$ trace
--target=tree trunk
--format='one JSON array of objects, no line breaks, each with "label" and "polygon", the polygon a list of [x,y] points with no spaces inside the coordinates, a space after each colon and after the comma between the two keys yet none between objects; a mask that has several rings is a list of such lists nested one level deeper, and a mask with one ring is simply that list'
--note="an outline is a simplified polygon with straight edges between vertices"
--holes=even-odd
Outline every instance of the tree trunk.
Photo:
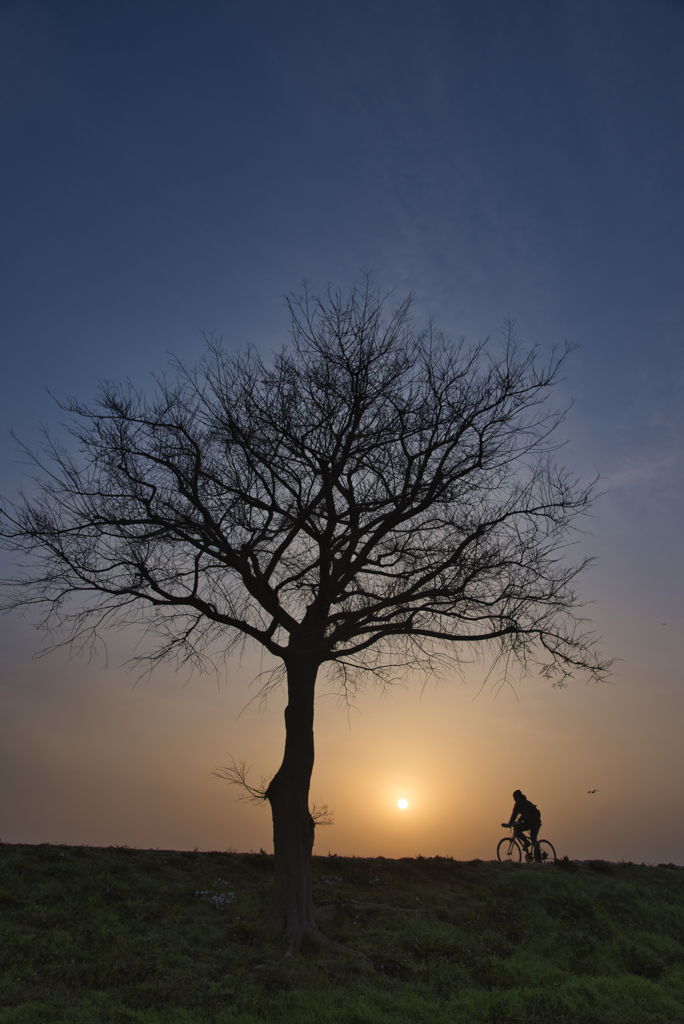
[{"label": "tree trunk", "polygon": [[314,715],[314,693],[318,664],[306,659],[293,658],[287,662],[288,703],[285,713],[286,737],[283,761],[266,792],[272,810],[275,863],[273,901],[270,913],[262,925],[277,932],[283,932],[289,941],[288,954],[296,952],[304,936],[322,939],[313,917],[311,858],[314,835],[314,823],[309,810],[309,790],[314,761],[313,719]]}]

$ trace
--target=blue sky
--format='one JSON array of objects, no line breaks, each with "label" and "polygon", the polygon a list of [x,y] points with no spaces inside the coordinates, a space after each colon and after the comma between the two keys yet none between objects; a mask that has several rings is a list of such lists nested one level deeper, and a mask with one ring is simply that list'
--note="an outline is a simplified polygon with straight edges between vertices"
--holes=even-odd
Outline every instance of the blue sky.
[{"label": "blue sky", "polygon": [[[431,313],[451,336],[495,336],[505,315],[514,316],[521,336],[543,348],[564,338],[579,345],[560,395],[576,401],[563,430],[570,441],[562,458],[585,479],[600,470],[607,489],[581,546],[600,558],[584,585],[608,653],[619,657],[613,697],[626,721],[641,722],[625,751],[643,739],[644,797],[682,766],[658,739],[683,710],[678,637],[681,633],[682,385],[684,377],[684,5],[674,0],[623,0],[354,2],[124,2],[106,5],[73,0],[10,2],[0,4],[0,146],[2,258],[0,422],[32,442],[38,421],[56,424],[60,418],[44,389],[90,398],[100,378],[148,380],[172,352],[189,359],[201,348],[201,330],[217,331],[231,348],[253,343],[266,353],[282,343],[288,326],[282,297],[307,277],[317,289],[329,281],[344,287],[365,267],[400,297],[414,290],[417,323]],[[31,663],[40,638],[15,620],[4,619],[5,686],[11,708],[8,728],[37,772],[50,751],[50,731],[38,734],[32,726],[61,691],[89,686],[85,667],[74,683],[60,657]],[[12,495],[20,472],[7,434],[0,467],[3,493]],[[11,818],[15,840],[40,838],[40,805],[33,816]],[[582,716],[599,714],[584,690],[566,756],[583,735]],[[84,735],[65,717],[62,762]],[[78,802],[66,780],[60,792],[79,822]],[[2,747],[8,765],[16,765],[17,742]],[[125,680],[110,690],[130,694]]]}]

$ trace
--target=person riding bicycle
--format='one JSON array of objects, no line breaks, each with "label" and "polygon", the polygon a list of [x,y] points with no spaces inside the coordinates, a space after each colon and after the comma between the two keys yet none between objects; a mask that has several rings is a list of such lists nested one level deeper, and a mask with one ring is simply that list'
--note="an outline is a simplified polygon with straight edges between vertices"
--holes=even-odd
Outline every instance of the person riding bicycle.
[{"label": "person riding bicycle", "polygon": [[514,833],[518,834],[523,841],[525,848],[527,848],[527,838],[523,833],[527,831],[533,847],[535,862],[541,862],[541,855],[537,840],[541,825],[541,814],[539,810],[519,789],[513,792],[515,803],[509,822],[503,827],[514,826]]}]

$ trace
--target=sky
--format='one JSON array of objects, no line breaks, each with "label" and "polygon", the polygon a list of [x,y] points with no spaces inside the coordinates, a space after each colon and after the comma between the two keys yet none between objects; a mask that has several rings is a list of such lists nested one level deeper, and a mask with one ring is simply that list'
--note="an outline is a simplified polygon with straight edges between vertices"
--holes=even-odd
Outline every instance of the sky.
[{"label": "sky", "polygon": [[[514,317],[519,335],[545,352],[565,338],[576,346],[557,400],[574,403],[562,428],[562,462],[584,482],[600,472],[602,492],[575,550],[597,558],[581,586],[606,656],[617,658],[610,682],[596,686],[578,678],[561,691],[533,675],[498,689],[475,663],[456,676],[398,686],[386,695],[369,685],[352,708],[341,707],[324,679],[319,687],[312,799],[334,809],[334,823],[317,834],[315,854],[492,858],[517,787],[542,809],[542,833],[570,858],[684,863],[684,681],[681,668],[684,326],[684,4],[679,0],[363,0],[214,2],[3,0],[0,4],[0,349],[0,493],[12,500],[25,472],[8,431],[33,445],[41,423],[60,435],[60,414],[51,395],[91,399],[103,378],[149,385],[172,353],[191,362],[202,352],[202,332],[217,332],[231,350],[253,344],[267,358],[288,336],[284,297],[301,284],[349,286],[364,268],[399,299],[413,291],[416,326],[431,315],[451,338],[496,336],[506,315]],[[249,649],[219,676],[177,676],[169,666],[140,682],[124,665],[139,637],[133,630],[110,636],[107,661],[69,661],[64,651],[37,658],[43,641],[28,619],[1,618],[0,840],[189,849],[273,849],[268,809],[247,804],[211,771],[235,757],[250,763],[254,782],[275,772],[282,754],[284,694],[256,700],[259,654]]]}]

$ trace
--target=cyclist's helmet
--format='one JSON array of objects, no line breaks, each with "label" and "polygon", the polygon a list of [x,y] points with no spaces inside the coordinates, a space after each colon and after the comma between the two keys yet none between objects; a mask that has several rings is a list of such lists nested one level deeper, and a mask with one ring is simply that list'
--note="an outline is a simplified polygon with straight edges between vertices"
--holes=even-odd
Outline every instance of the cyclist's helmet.
[{"label": "cyclist's helmet", "polygon": [[517,800],[520,798],[524,798],[524,794],[519,790],[517,790],[512,793],[514,799]]}]

